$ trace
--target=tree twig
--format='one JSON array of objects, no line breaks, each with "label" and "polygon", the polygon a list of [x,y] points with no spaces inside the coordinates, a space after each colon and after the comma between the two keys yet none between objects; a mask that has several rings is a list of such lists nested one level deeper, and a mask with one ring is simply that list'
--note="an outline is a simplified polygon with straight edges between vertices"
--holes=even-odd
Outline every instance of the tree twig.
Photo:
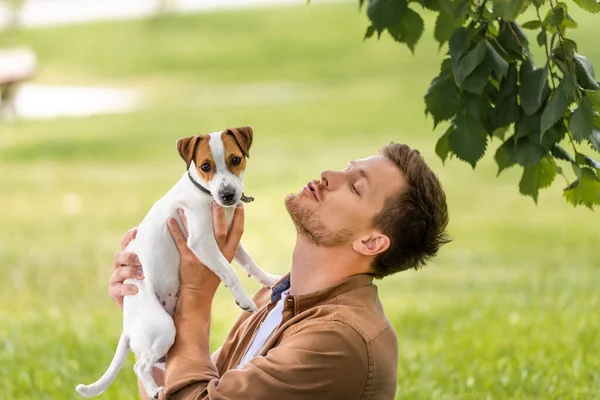
[{"label": "tree twig", "polygon": [[[542,29],[542,32],[544,32],[544,39],[545,51],[548,64],[550,61],[549,51],[548,47],[546,30],[542,20],[539,12],[539,8],[536,7],[536,13]],[[556,85],[554,80],[554,76],[550,73],[551,82],[552,82],[553,89],[556,89]]]},{"label": "tree twig", "polygon": [[[562,34],[559,26],[557,26],[557,32],[559,37],[563,58],[565,62],[568,72],[570,72],[570,67],[566,58],[566,55],[564,47],[564,38]],[[549,1],[552,11],[554,11],[554,6],[552,0],[549,0]]]}]

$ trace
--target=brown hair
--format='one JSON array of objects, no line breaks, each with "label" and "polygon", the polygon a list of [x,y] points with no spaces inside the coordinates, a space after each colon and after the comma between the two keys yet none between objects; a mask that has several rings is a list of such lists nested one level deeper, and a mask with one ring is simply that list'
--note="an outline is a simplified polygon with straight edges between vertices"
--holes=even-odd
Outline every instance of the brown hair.
[{"label": "brown hair", "polygon": [[423,158],[417,150],[411,150],[407,145],[391,143],[380,149],[380,154],[394,162],[401,172],[405,180],[405,185],[398,194],[387,199],[381,212],[374,217],[373,225],[390,238],[390,247],[384,252],[377,255],[372,262],[373,275],[378,278],[411,268],[418,269],[424,265],[431,258],[436,255],[441,245],[447,243],[451,240],[445,231],[449,220],[445,194],[437,177],[427,165]]}]

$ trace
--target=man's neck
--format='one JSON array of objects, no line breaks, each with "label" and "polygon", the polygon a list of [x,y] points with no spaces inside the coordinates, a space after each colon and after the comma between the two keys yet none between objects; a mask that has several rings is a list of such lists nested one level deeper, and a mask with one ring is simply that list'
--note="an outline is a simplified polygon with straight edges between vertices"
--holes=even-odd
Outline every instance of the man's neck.
[{"label": "man's neck", "polygon": [[366,273],[368,272],[368,264],[358,256],[349,252],[347,248],[341,247],[320,247],[308,241],[302,235],[298,235],[292,258],[291,281],[290,294],[295,295],[303,294],[321,290],[336,284],[351,276]]}]

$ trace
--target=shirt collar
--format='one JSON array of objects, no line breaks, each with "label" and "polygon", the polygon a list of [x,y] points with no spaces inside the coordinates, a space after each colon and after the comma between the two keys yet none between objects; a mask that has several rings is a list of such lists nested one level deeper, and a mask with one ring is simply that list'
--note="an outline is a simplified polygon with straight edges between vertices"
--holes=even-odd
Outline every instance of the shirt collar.
[{"label": "shirt collar", "polygon": [[[297,295],[288,295],[288,299],[293,299],[294,309],[296,313],[306,310],[326,301],[353,290],[366,286],[372,285],[373,276],[368,274],[360,274],[351,276],[336,284],[327,288],[318,291]],[[291,282],[291,275],[288,273],[272,288],[271,303],[277,302],[281,298],[281,294],[290,288]]]}]

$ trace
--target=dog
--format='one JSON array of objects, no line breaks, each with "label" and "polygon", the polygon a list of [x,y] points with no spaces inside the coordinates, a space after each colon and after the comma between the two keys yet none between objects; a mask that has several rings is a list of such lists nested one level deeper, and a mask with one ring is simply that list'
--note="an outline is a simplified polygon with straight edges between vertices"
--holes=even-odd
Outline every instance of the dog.
[{"label": "dog", "polygon": [[[138,289],[137,294],[125,296],[123,303],[123,330],[113,359],[104,375],[93,384],[76,386],[77,392],[86,397],[98,396],[112,383],[122,366],[130,348],[139,358],[133,368],[150,398],[157,399],[164,388],[157,385],[152,376],[152,368],[167,352],[174,342],[175,332],[173,317],[178,296],[180,255],[167,227],[167,218],[174,217],[181,223],[177,213],[177,208],[182,208],[186,215],[188,231],[187,244],[202,263],[212,270],[231,291],[236,302],[244,311],[253,312],[257,310],[256,305],[244,290],[235,272],[220,251],[214,235],[211,206],[213,199],[224,208],[228,229],[231,225],[236,205],[240,202],[254,200],[243,195],[242,180],[253,137],[252,127],[239,127],[216,132],[179,139],[177,143],[178,153],[186,163],[186,172],[169,192],[155,203],[138,228],[137,236],[126,246],[126,251],[136,253],[144,271],[144,280],[127,279],[125,283],[135,285]],[[281,277],[264,272],[239,243],[234,259],[248,273],[265,286],[272,287]]]}]

